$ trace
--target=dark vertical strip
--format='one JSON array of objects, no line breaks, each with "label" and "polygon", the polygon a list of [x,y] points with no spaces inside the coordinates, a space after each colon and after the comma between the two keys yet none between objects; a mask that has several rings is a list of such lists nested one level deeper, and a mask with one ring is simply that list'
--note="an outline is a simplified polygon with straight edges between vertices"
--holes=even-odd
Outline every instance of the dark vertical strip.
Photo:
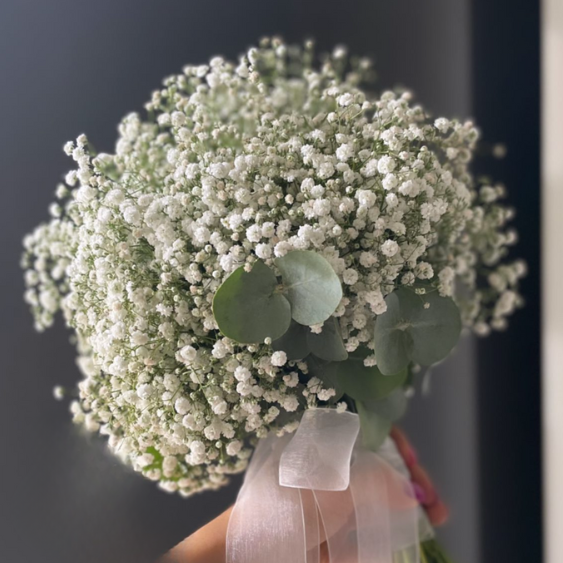
[{"label": "dark vertical strip", "polygon": [[540,342],[540,141],[539,121],[540,55],[540,0],[474,0],[472,9],[473,93],[474,114],[486,141],[507,143],[508,157],[502,161],[486,162],[483,171],[493,172],[493,177],[507,184],[510,201],[517,210],[516,226],[521,238],[514,254],[523,256],[529,265],[529,274],[522,287],[527,306],[515,315],[508,331],[479,342],[478,383],[481,503],[481,528],[483,563],[515,562],[538,563],[542,560],[540,381],[541,377]]}]

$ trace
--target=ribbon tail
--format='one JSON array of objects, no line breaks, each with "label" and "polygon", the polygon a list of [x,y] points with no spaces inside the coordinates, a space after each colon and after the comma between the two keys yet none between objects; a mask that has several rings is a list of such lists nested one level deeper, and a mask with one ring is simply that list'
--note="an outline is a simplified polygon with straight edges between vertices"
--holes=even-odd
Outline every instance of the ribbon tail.
[{"label": "ribbon tail", "polygon": [[353,500],[350,487],[343,491],[325,491],[317,490],[313,491],[317,505],[324,534],[330,563],[349,563],[357,561],[358,549],[356,538],[356,531],[357,527]]},{"label": "ribbon tail", "polygon": [[[404,461],[397,448],[395,443],[391,438],[387,438],[379,450],[378,455],[384,459],[397,473],[403,477],[409,490],[415,496],[412,490],[412,485],[410,481],[410,473]],[[435,536],[433,528],[429,521],[423,508],[419,505],[417,511],[417,526],[419,539],[419,543],[431,539]]]},{"label": "ribbon tail", "polygon": [[279,487],[279,459],[287,440],[271,436],[264,440],[252,461],[249,468],[249,479],[241,489],[229,521],[227,533],[226,560],[230,563],[286,563],[290,561],[297,563],[307,563],[307,553],[300,492],[298,489]]},{"label": "ribbon tail", "polygon": [[316,501],[312,490],[300,489],[299,491],[301,499],[303,522],[303,528],[305,533],[306,547],[307,552],[306,559],[307,563],[320,563],[320,548],[321,544],[324,540],[324,529],[321,533],[321,524],[319,520],[319,516]]},{"label": "ribbon tail", "polygon": [[366,451],[359,451],[352,470],[350,487],[353,499],[356,518],[356,536],[358,556],[357,563],[391,563],[393,559],[393,554],[391,536],[391,526],[388,503],[387,479],[378,457]]},{"label": "ribbon tail", "polygon": [[352,493],[356,517],[356,536],[358,556],[357,563],[392,563],[399,552],[405,561],[412,563],[419,563],[418,505],[410,483],[381,456],[365,450],[359,450],[352,468],[350,488]]}]

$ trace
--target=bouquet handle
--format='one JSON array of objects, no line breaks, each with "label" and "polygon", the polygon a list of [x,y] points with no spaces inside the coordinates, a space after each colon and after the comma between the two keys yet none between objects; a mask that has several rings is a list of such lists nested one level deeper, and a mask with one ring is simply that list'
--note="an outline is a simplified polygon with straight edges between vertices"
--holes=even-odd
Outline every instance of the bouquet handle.
[{"label": "bouquet handle", "polygon": [[260,442],[252,460],[230,519],[227,535],[227,563],[320,563],[322,544],[331,563],[394,563],[398,561],[421,563],[420,542],[433,537],[432,529],[418,503],[409,479],[409,473],[392,440],[388,439],[376,454],[361,447],[359,417],[351,412],[339,413],[332,409],[313,409],[305,412],[295,435],[278,437],[272,433]]}]

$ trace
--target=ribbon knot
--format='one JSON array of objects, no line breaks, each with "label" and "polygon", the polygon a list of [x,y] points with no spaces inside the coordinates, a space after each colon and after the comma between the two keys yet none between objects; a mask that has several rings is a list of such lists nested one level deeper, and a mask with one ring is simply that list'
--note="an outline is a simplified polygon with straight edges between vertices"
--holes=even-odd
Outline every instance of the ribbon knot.
[{"label": "ribbon knot", "polygon": [[329,491],[343,491],[349,487],[351,458],[360,429],[359,419],[357,415],[348,412],[338,413],[332,409],[316,409],[306,411],[294,436],[282,453],[279,466],[279,484],[282,486],[306,489]]}]

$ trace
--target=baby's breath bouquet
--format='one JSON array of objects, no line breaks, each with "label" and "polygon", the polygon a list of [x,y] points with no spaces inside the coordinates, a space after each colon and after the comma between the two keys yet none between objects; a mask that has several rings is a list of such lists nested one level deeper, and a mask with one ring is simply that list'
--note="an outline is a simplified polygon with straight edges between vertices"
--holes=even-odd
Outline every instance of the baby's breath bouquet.
[{"label": "baby's breath bouquet", "polygon": [[521,261],[505,262],[507,249],[517,238],[506,226],[514,213],[498,201],[504,196],[503,186],[480,183],[468,170],[479,134],[472,123],[432,118],[404,92],[373,93],[365,86],[372,72],[368,60],[349,58],[341,47],[317,64],[311,44],[295,48],[275,39],[265,40],[234,64],[216,56],[208,65],[184,67],[182,74],[169,77],[146,105],[146,115],[130,114],[121,121],[115,154],[95,153],[83,134],[63,148],[77,164],[58,188],[50,220],[25,238],[26,297],[40,330],[51,325],[59,309],[75,333],[82,380],[71,408],[75,422],[109,437],[109,447],[135,469],[167,490],[186,495],[225,484],[227,475],[244,471],[258,438],[295,432],[305,411],[322,408],[359,413],[364,446],[376,452],[401,414],[419,371],[447,357],[465,328],[481,335],[506,326],[508,316],[522,303],[516,286],[526,270]]}]

